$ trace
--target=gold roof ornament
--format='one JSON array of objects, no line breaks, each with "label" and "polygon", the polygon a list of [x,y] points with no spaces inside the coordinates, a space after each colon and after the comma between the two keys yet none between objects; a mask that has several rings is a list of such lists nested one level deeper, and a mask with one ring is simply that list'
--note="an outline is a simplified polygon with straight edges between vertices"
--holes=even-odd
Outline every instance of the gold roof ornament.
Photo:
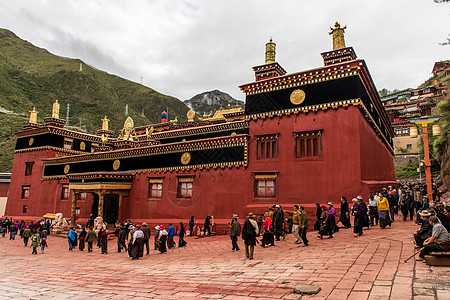
[{"label": "gold roof ornament", "polygon": [[28,111],[30,112],[29,124],[30,123],[36,124],[37,122],[37,116],[38,112],[34,109],[36,108],[34,106],[32,111]]},{"label": "gold roof ornament", "polygon": [[154,131],[154,127],[152,126],[151,125],[150,130],[147,126],[146,129],[146,135],[149,140],[151,136]]},{"label": "gold roof ornament", "polygon": [[344,34],[345,32],[346,26],[345,26],[342,28],[341,28],[339,23],[336,21],[334,26],[336,27],[332,28],[330,26],[331,32],[329,32],[329,35],[332,35],[333,45],[333,51],[336,50],[342,49],[346,47],[345,44]]},{"label": "gold roof ornament", "polygon": [[222,109],[222,108],[214,113],[214,114],[211,118],[211,114],[209,115],[204,114],[203,117],[204,117],[203,120],[207,121],[211,121],[226,120],[225,116],[223,115],[226,114],[240,112],[242,111],[242,107],[238,106],[234,107],[236,108],[231,108],[231,106],[232,105],[228,104],[228,109]]},{"label": "gold roof ornament", "polygon": [[102,122],[102,130],[108,130],[109,125],[108,121],[109,123],[109,118],[108,120],[106,114],[105,116],[102,120],[101,118]]},{"label": "gold roof ornament", "polygon": [[195,113],[191,108],[187,113],[188,122],[194,122],[195,114]]},{"label": "gold roof ornament", "polygon": [[52,118],[54,118],[59,119],[59,115],[60,105],[58,102],[58,100],[55,100],[54,104],[53,102],[52,111]]},{"label": "gold roof ornament", "polygon": [[275,63],[276,49],[276,44],[272,42],[272,38],[271,37],[269,43],[266,43],[265,60],[265,64],[268,64]]},{"label": "gold roof ornament", "polygon": [[174,120],[171,120],[169,121],[176,124],[178,122],[177,117],[177,115]]},{"label": "gold roof ornament", "polygon": [[133,141],[133,137],[131,133],[134,127],[134,123],[131,117],[129,115],[124,124],[123,131],[123,139],[125,140],[129,140]]}]

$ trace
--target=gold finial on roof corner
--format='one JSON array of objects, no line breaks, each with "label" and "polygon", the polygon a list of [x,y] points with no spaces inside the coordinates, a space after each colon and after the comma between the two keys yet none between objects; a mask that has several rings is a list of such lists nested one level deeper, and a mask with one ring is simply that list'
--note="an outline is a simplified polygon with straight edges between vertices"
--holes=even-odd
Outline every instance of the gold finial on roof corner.
[{"label": "gold finial on roof corner", "polygon": [[36,108],[34,106],[32,111],[28,111],[30,112],[29,124],[30,123],[36,124],[37,122],[37,116],[38,112],[34,109]]},{"label": "gold finial on roof corner", "polygon": [[109,126],[109,118],[108,120],[106,114],[105,116],[102,120],[101,118],[102,122],[102,130],[108,130]]},{"label": "gold finial on roof corner", "polygon": [[276,44],[272,42],[272,37],[270,37],[270,39],[269,43],[266,44],[265,59],[265,64],[275,63],[276,49]]},{"label": "gold finial on roof corner", "polygon": [[56,118],[59,119],[59,115],[60,103],[59,105],[58,100],[55,100],[54,104],[53,102],[52,111],[52,118]]},{"label": "gold finial on roof corner", "polygon": [[332,28],[330,26],[331,32],[329,32],[329,35],[332,35],[333,45],[333,51],[336,50],[342,49],[346,47],[345,44],[344,34],[345,32],[346,26],[345,26],[341,28],[339,23],[336,21],[334,25],[336,27]]}]

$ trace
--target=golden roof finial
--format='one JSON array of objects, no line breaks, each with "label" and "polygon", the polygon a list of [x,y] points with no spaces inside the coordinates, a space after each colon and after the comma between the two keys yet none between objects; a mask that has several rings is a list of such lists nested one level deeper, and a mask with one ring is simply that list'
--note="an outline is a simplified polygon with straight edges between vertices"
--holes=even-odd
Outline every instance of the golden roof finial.
[{"label": "golden roof finial", "polygon": [[329,32],[329,35],[333,35],[332,40],[333,38],[333,51],[336,50],[346,48],[345,43],[344,35],[346,27],[345,25],[343,28],[341,28],[339,23],[336,21],[334,26],[336,27],[332,28],[330,26],[331,32]]},{"label": "golden roof finial", "polygon": [[59,105],[58,100],[57,100],[53,103],[52,112],[52,118],[54,118],[59,119],[59,115],[60,103]]},{"label": "golden roof finial", "polygon": [[34,106],[32,111],[28,111],[30,112],[29,124],[30,123],[36,124],[37,122],[37,116],[38,112],[34,109],[36,108]]},{"label": "golden roof finial", "polygon": [[265,59],[265,64],[275,63],[276,48],[276,44],[272,42],[272,37],[270,37],[270,39],[269,43],[266,44]]},{"label": "golden roof finial", "polygon": [[102,130],[108,130],[109,124],[108,126],[109,118],[108,120],[106,114],[105,116],[102,120],[101,118],[102,122]]}]

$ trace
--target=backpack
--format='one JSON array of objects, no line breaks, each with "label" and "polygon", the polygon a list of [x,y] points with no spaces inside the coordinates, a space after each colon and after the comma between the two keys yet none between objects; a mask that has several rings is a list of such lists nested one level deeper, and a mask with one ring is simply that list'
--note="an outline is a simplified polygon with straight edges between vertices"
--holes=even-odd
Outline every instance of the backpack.
[{"label": "backpack", "polygon": [[36,242],[37,240],[37,236],[35,235],[33,235],[31,239],[33,241],[31,242]]}]

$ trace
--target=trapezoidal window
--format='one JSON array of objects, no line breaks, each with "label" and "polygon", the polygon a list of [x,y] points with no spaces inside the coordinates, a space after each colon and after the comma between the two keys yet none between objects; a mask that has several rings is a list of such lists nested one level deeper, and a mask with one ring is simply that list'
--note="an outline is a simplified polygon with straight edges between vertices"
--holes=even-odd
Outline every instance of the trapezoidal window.
[{"label": "trapezoidal window", "polygon": [[322,136],[321,131],[310,131],[304,132],[294,133],[295,137],[295,158],[319,157],[323,156],[322,155]]},{"label": "trapezoidal window", "polygon": [[150,178],[149,181],[149,187],[148,194],[148,198],[162,198],[163,186],[163,178]]},{"label": "trapezoidal window", "polygon": [[275,198],[276,196],[276,174],[255,174],[254,176],[255,192],[255,197],[260,198]]},{"label": "trapezoidal window", "polygon": [[257,151],[256,156],[258,160],[264,159],[277,158],[278,158],[278,134],[274,134],[276,135],[258,136],[256,137],[257,143]]},{"label": "trapezoidal window", "polygon": [[35,162],[26,162],[25,176],[30,176],[32,175],[32,171],[34,163]]},{"label": "trapezoidal window", "polygon": [[180,198],[192,198],[193,186],[193,177],[179,177],[178,180],[177,197]]},{"label": "trapezoidal window", "polygon": [[29,199],[30,186],[22,186],[21,197],[21,199]]},{"label": "trapezoidal window", "polygon": [[62,186],[61,195],[61,200],[69,200],[70,192],[69,186],[68,185],[64,185]]}]

